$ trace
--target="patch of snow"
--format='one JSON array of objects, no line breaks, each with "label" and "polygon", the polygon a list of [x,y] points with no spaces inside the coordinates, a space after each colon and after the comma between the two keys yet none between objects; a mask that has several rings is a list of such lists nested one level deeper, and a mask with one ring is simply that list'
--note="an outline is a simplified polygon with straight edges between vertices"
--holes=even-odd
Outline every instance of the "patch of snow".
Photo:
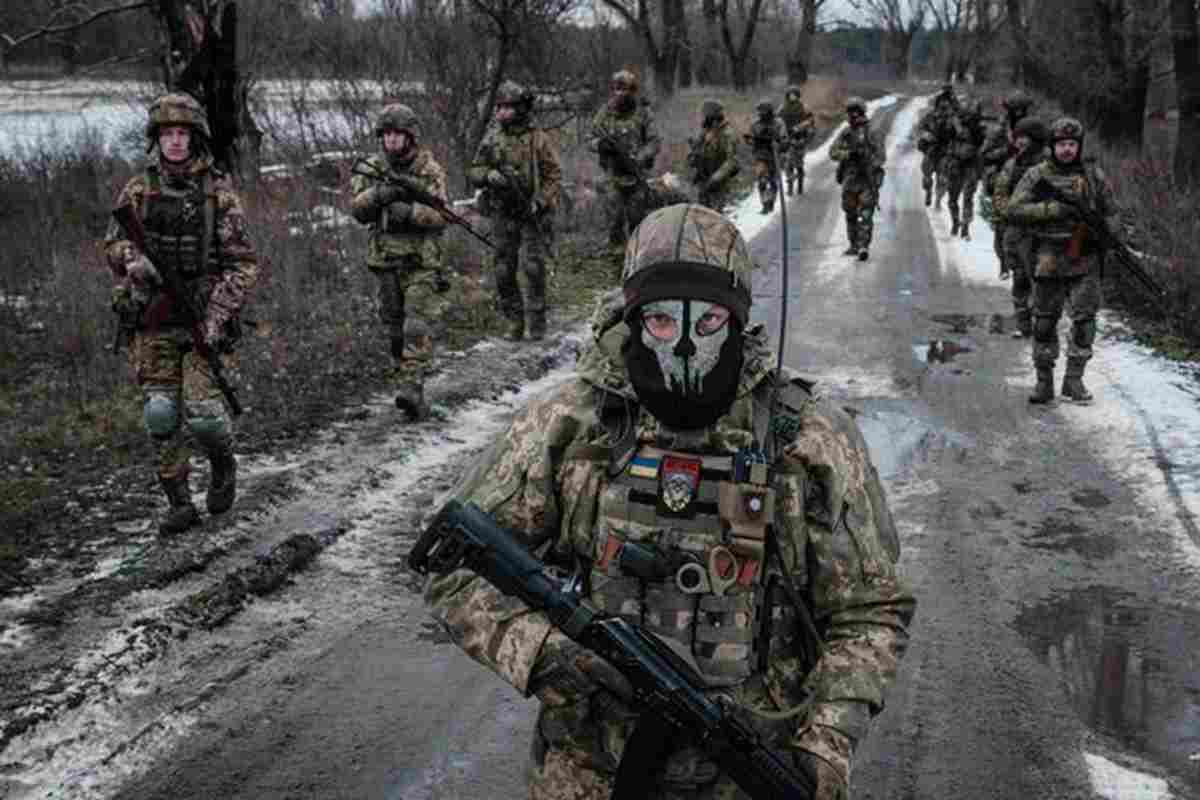
[{"label": "patch of snow", "polygon": [[1127,769],[1097,754],[1084,753],[1084,759],[1095,791],[1106,800],[1170,800],[1175,796],[1170,792],[1166,780]]}]

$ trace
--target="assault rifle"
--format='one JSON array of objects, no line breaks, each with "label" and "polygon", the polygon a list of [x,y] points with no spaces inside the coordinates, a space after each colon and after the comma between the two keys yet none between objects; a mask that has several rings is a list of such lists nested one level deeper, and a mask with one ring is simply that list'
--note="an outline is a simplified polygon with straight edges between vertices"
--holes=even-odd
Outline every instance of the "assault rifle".
[{"label": "assault rifle", "polygon": [[224,374],[220,355],[210,347],[205,340],[202,326],[203,318],[191,294],[184,284],[182,277],[176,269],[167,269],[147,247],[145,232],[141,218],[132,205],[126,204],[113,210],[112,216],[127,238],[154,266],[165,283],[164,289],[173,306],[182,311],[190,331],[196,353],[207,361],[213,382],[225,398],[234,417],[240,416],[243,410],[233,388]]},{"label": "assault rifle", "polygon": [[608,153],[615,159],[621,172],[633,176],[641,188],[652,194],[654,193],[635,158],[624,148],[619,140],[612,134],[607,134],[599,138],[598,143],[599,148]]},{"label": "assault rifle", "polygon": [[1043,178],[1034,188],[1043,197],[1055,200],[1072,208],[1088,231],[1098,240],[1100,247],[1112,253],[1123,267],[1148,291],[1158,299],[1164,298],[1166,294],[1165,290],[1145,271],[1130,248],[1109,230],[1107,223],[1100,215],[1066,194]]},{"label": "assault rifle", "polygon": [[365,159],[359,158],[350,169],[353,174],[377,180],[402,189],[408,202],[417,202],[435,209],[449,222],[460,226],[471,235],[491,249],[497,249],[494,243],[467,222],[464,218],[453,211],[445,201],[431,193],[410,177],[382,171]]},{"label": "assault rifle", "polygon": [[728,700],[706,696],[692,667],[661,640],[619,617],[605,615],[580,597],[577,580],[559,581],[544,572],[543,565],[479,507],[452,500],[441,510],[411,550],[407,564],[419,574],[444,574],[466,566],[507,595],[515,596],[534,609],[544,612],[555,626],[573,640],[603,657],[627,678],[634,691],[634,708],[644,709],[618,768],[613,796],[622,800],[645,797],[648,785],[670,752],[688,741],[703,749],[742,790],[757,800],[812,800],[816,782],[765,745],[757,733],[737,717]]}]

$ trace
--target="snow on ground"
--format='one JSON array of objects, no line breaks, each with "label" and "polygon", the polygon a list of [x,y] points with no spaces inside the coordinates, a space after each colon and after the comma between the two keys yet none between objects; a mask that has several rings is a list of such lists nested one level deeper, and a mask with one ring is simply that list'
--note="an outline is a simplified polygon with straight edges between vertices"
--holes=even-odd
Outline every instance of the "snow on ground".
[{"label": "snow on ground", "polygon": [[1166,781],[1160,778],[1146,775],[1120,766],[1102,756],[1086,753],[1084,757],[1095,791],[1106,800],[1171,800],[1174,796],[1168,789]]}]

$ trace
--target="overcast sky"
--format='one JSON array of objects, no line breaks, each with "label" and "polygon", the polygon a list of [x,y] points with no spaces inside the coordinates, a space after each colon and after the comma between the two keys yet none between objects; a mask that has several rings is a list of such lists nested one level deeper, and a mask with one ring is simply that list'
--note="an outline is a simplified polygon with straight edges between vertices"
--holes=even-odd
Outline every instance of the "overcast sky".
[{"label": "overcast sky", "polygon": [[[824,21],[833,18],[853,19],[857,16],[846,0],[827,0],[819,16],[820,20]],[[379,0],[354,0],[357,11],[361,14],[379,6]]]}]

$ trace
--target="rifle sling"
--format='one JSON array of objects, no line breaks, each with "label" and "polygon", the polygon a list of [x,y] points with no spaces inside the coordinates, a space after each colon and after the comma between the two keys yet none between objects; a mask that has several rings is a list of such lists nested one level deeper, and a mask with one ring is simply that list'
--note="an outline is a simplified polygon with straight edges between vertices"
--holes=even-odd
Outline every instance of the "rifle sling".
[{"label": "rifle sling", "polygon": [[667,758],[676,746],[678,731],[673,724],[663,717],[644,712],[637,720],[632,734],[626,742],[617,770],[611,800],[641,800],[652,795],[654,779],[661,771]]}]

